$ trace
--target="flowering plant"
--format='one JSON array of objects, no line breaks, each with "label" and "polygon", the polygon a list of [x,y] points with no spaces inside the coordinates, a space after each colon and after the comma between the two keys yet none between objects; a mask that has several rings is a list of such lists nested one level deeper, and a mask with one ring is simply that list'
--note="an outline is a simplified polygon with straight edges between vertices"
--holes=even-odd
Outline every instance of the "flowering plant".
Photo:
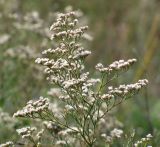
[{"label": "flowering plant", "polygon": [[[58,102],[57,111],[54,110],[52,101],[47,98],[40,97],[38,100],[30,100],[22,110],[18,110],[14,115],[14,117],[20,117],[36,119],[40,119],[44,121],[43,123],[46,129],[51,135],[51,145],[59,145],[70,146],[74,145],[79,146],[90,146],[90,147],[101,144],[99,140],[103,141],[105,145],[112,142],[114,138],[120,138],[123,134],[122,130],[115,128],[110,132],[110,135],[107,134],[107,130],[100,129],[101,125],[105,123],[105,118],[108,112],[118,105],[138,92],[149,83],[146,79],[139,80],[137,83],[125,85],[121,85],[117,87],[109,86],[110,82],[122,72],[127,71],[136,61],[136,59],[130,59],[126,61],[122,60],[116,61],[105,68],[100,62],[95,66],[95,70],[100,74],[100,78],[95,79],[86,71],[84,62],[86,57],[91,54],[91,51],[85,50],[80,43],[80,41],[88,28],[87,26],[81,27],[77,27],[78,21],[76,17],[77,16],[76,12],[71,12],[64,14],[59,14],[57,19],[50,29],[52,34],[51,39],[55,39],[57,48],[51,48],[43,51],[42,53],[45,57],[41,58],[37,58],[35,62],[44,66],[44,71],[47,75],[47,80],[56,87],[49,92]],[[27,127],[16,130],[23,138],[28,140],[36,146],[43,146],[42,135],[46,132],[42,130],[36,134],[37,138],[33,135],[36,129],[31,127]]]}]

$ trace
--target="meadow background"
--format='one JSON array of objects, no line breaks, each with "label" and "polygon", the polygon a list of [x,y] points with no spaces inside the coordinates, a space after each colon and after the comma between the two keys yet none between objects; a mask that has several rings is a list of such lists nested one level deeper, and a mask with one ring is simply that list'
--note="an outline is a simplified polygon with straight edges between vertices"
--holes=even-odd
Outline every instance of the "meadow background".
[{"label": "meadow background", "polygon": [[[29,123],[26,120],[22,122],[13,122],[11,117],[18,109],[23,107],[28,100],[41,95],[47,95],[50,86],[47,82],[41,68],[34,63],[35,58],[41,56],[39,52],[55,44],[49,40],[49,27],[55,19],[55,14],[58,12],[63,12],[69,5],[73,7],[74,10],[80,9],[83,13],[81,23],[89,25],[89,34],[93,37],[88,37],[89,41],[85,43],[85,46],[92,51],[92,55],[87,60],[87,66],[90,72],[94,72],[94,66],[97,62],[101,62],[106,65],[111,63],[115,60],[123,59],[136,58],[138,61],[134,67],[126,73],[120,76],[119,80],[114,82],[121,83],[126,83],[133,82],[140,78],[147,78],[149,81],[149,86],[138,95],[127,101],[115,109],[114,113],[118,119],[125,127],[126,131],[131,131],[134,129],[139,136],[142,136],[148,133],[156,134],[156,141],[160,140],[160,97],[160,27],[160,0],[73,0],[4,0],[0,0],[0,117],[0,143],[16,137],[15,129],[20,125]],[[9,119],[10,123],[6,123]]]}]

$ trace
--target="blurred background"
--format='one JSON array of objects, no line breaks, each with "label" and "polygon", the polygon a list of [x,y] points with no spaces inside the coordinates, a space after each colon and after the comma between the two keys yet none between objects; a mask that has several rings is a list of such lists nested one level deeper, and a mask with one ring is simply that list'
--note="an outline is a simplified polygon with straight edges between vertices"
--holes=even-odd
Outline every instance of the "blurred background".
[{"label": "blurred background", "polygon": [[[128,130],[136,129],[137,134],[140,136],[150,132],[151,133],[159,132],[160,126],[160,74],[160,4],[159,0],[90,0],[33,0],[0,0],[0,143],[1,143],[9,139],[14,134],[17,123],[11,119],[12,114],[18,109],[23,107],[28,100],[41,95],[45,96],[49,89],[49,85],[47,82],[40,66],[38,66],[33,62],[36,58],[41,56],[40,52],[44,49],[54,46],[54,42],[51,42],[49,38],[49,27],[54,21],[56,12],[62,12],[72,6],[74,10],[78,10],[82,11],[83,15],[80,22],[89,26],[89,31],[88,42],[85,43],[85,46],[92,51],[92,55],[86,59],[88,69],[92,74],[94,71],[94,66],[97,62],[101,62],[106,65],[111,63],[115,60],[123,59],[136,58],[138,61],[134,67],[126,73],[120,76],[117,83],[131,83],[141,78],[147,78],[149,81],[149,86],[145,90],[135,97],[127,101],[117,108],[116,116]],[[11,122],[9,127],[6,123],[8,120]]]}]

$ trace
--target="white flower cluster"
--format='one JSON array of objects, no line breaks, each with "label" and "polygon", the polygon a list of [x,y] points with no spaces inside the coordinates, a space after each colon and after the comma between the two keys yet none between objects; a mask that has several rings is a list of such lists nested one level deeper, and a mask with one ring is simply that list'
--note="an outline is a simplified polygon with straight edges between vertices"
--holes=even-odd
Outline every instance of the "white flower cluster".
[{"label": "white flower cluster", "polygon": [[100,96],[100,98],[106,100],[104,99],[110,100],[108,99],[114,98],[114,95],[110,94],[102,94],[104,95]]},{"label": "white flower cluster", "polygon": [[[83,35],[85,30],[88,29],[88,26],[86,26],[74,29],[74,28],[78,22],[78,21],[79,20],[75,19],[76,13],[74,12],[70,12],[66,14],[59,14],[57,20],[57,22],[53,24],[50,28],[51,31],[54,31],[54,33],[51,37],[51,39],[60,39],[65,40],[74,39],[78,39]],[[67,30],[66,28],[67,25]]]},{"label": "white flower cluster", "polygon": [[63,54],[67,52],[67,47],[64,43],[60,43],[60,46],[54,49],[50,48],[43,51],[42,54],[45,55],[50,54],[54,55],[55,54],[56,55]]},{"label": "white flower cluster", "polygon": [[75,86],[82,83],[86,82],[87,78],[88,78],[89,72],[85,73],[84,73],[80,75],[80,78],[76,79],[74,78],[70,80],[65,81],[62,83],[64,88],[67,89],[73,86]]},{"label": "white flower cluster", "polygon": [[1,144],[0,143],[0,147],[11,147],[15,144],[11,141],[8,141],[8,142]]},{"label": "white flower cluster", "polygon": [[126,61],[122,60],[116,61],[111,64],[107,67],[105,67],[100,63],[99,63],[95,66],[96,70],[98,70],[100,72],[104,72],[110,74],[117,71],[123,71],[128,69],[131,65],[137,61],[136,59],[130,59]]},{"label": "white flower cluster", "polygon": [[96,84],[100,82],[100,79],[94,79],[92,78],[87,80],[83,83],[82,88],[82,95],[85,96],[91,96],[93,94],[95,93],[91,90],[91,87],[95,86]]},{"label": "white flower cluster", "polygon": [[122,97],[123,97],[133,94],[137,92],[142,88],[146,86],[148,84],[148,80],[146,79],[141,79],[143,80],[139,80],[137,83],[125,85],[124,84],[119,86],[118,88],[113,88],[112,86],[108,87],[108,93],[106,94],[101,95],[100,98],[103,100],[109,100],[117,96]]},{"label": "white flower cluster", "polygon": [[52,35],[51,39],[61,39],[65,40],[70,39],[78,39],[83,35],[84,31],[88,29],[87,25],[86,27],[81,27],[77,29],[73,30],[62,31],[54,34]]},{"label": "white flower cluster", "polygon": [[115,128],[110,132],[110,133],[109,137],[107,134],[106,136],[106,133],[101,134],[101,137],[104,138],[107,143],[113,142],[111,141],[115,138],[121,138],[123,134],[123,130]]},{"label": "white flower cluster", "polygon": [[27,126],[29,127],[24,127],[20,129],[15,130],[19,133],[18,134],[22,136],[22,138],[27,138],[31,137],[32,133],[37,130],[36,129],[35,127],[31,127]]},{"label": "white flower cluster", "polygon": [[[42,54],[45,55],[50,56],[48,57],[40,58],[38,58],[34,61],[37,63],[46,66],[45,71],[48,75],[47,79],[52,83],[58,84],[60,86],[65,88],[63,89],[67,89],[71,87],[79,84],[86,80],[86,75],[80,73],[78,73],[84,69],[83,61],[85,57],[92,53],[82,48],[81,45],[76,41],[81,38],[85,31],[88,27],[87,26],[83,27],[76,28],[76,26],[78,22],[76,18],[76,13],[74,12],[69,12],[65,14],[59,14],[56,22],[52,25],[50,29],[53,33],[51,37],[51,39],[55,38],[58,42],[57,47],[54,49],[51,48],[43,51]],[[56,55],[51,59],[49,58],[52,55]]]},{"label": "white flower cluster", "polygon": [[111,136],[114,137],[121,138],[122,134],[123,134],[123,130],[115,128],[111,131]]},{"label": "white flower cluster", "polygon": [[83,49],[79,47],[81,47],[81,45],[77,43],[74,42],[76,41],[72,41],[68,44],[66,44],[62,42],[60,42],[58,47],[54,48],[50,48],[43,51],[42,52],[43,55],[51,54],[52,55],[66,55],[64,54],[70,51],[68,48],[68,47],[72,50],[74,50],[72,51],[79,49],[77,50],[81,50]]},{"label": "white flower cluster", "polygon": [[148,80],[146,79],[141,79],[143,80],[139,80],[137,83],[125,85],[121,85],[117,88],[113,88],[112,86],[108,87],[109,91],[108,93],[110,94],[105,96],[111,97],[114,96],[124,96],[128,94],[132,94],[134,91],[134,93],[137,92],[142,88],[148,84]]},{"label": "white flower cluster", "polygon": [[[34,127],[26,126],[28,127],[24,127],[20,129],[18,129],[16,130],[19,135],[21,135],[22,138],[29,141],[30,142],[34,143],[35,144],[37,145],[35,146],[41,146],[42,136],[44,133],[44,129],[42,129],[37,133],[34,132],[38,129]],[[28,143],[27,145],[29,145]]]},{"label": "white flower cluster", "polygon": [[46,98],[41,97],[36,101],[30,100],[27,104],[23,109],[18,111],[15,113],[14,113],[13,117],[34,117],[34,114],[37,114],[43,112],[44,110],[48,110],[49,106],[49,100]]},{"label": "white flower cluster", "polygon": [[73,55],[73,59],[83,58],[91,54],[91,51],[85,50],[82,48],[80,48],[80,49],[76,51],[74,57]]},{"label": "white flower cluster", "polygon": [[77,24],[78,20],[76,19],[75,18],[73,22],[69,22],[67,21],[66,23],[65,19],[72,18],[70,17],[75,17],[76,13],[74,12],[68,12],[70,13],[63,14],[61,13],[58,15],[57,22],[53,24],[50,28],[50,30],[57,31],[58,29],[58,31],[62,29],[62,27],[65,27],[67,22],[68,22],[70,27],[71,25],[73,27]]},{"label": "white flower cluster", "polygon": [[[141,140],[136,142],[134,145],[134,147],[138,147],[139,145],[144,144],[149,141],[150,141],[153,136],[150,134],[148,134],[148,136],[147,134],[145,138],[141,138]],[[150,147],[151,147],[151,146],[150,145]]]}]

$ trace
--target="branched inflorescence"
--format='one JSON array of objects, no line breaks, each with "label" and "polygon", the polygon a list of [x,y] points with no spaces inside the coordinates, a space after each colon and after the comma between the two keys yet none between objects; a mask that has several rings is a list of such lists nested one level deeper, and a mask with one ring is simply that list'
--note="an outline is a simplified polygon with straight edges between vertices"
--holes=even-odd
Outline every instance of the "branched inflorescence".
[{"label": "branched inflorescence", "polygon": [[35,101],[31,100],[28,102],[27,103],[27,104],[23,109],[16,112],[16,114],[15,112],[13,116],[16,117],[29,117],[33,118],[40,117],[35,114],[37,114],[41,115],[43,112],[48,111],[49,106],[49,102],[47,98],[40,97],[39,100]]},{"label": "branched inflorescence", "polygon": [[[110,82],[122,72],[127,71],[136,61],[136,59],[130,59],[126,61],[122,60],[116,61],[111,64],[107,67],[104,67],[101,63],[97,64],[95,68],[97,72],[101,75],[101,78],[99,79],[90,78],[90,72],[84,72],[85,67],[84,65],[84,61],[87,56],[92,53],[81,46],[80,41],[88,27],[77,27],[78,21],[76,17],[76,12],[70,12],[65,14],[59,14],[57,19],[55,23],[50,27],[51,34],[51,40],[54,39],[57,44],[56,48],[45,49],[42,53],[45,56],[42,58],[37,58],[35,62],[44,66],[45,67],[44,71],[47,75],[47,80],[52,84],[56,85],[59,88],[51,89],[50,94],[54,95],[60,102],[62,108],[61,117],[57,117],[50,108],[49,105],[50,103],[47,98],[41,98],[37,101],[29,101],[23,109],[19,111],[14,114],[15,117],[22,117],[39,118],[45,120],[45,125],[51,133],[58,136],[55,144],[67,144],[67,145],[71,143],[92,146],[97,143],[97,138],[106,136],[106,134],[100,135],[102,134],[98,129],[99,122],[103,119],[107,112],[128,98],[132,96],[149,83],[146,79],[140,80],[136,84],[122,85],[118,86],[120,87],[107,86]],[[119,138],[124,132],[117,129],[111,131],[111,136]],[[58,126],[59,130],[55,131],[53,126]],[[59,91],[57,93],[53,90],[57,89]]]},{"label": "branched inflorescence", "polygon": [[41,145],[42,136],[44,133],[44,129],[41,130],[37,133],[34,132],[38,129],[34,127],[32,127],[26,126],[28,127],[24,127],[20,129],[18,129],[16,130],[19,135],[24,139],[28,141],[28,144],[30,147],[29,143],[31,143],[35,146],[40,147]]}]

